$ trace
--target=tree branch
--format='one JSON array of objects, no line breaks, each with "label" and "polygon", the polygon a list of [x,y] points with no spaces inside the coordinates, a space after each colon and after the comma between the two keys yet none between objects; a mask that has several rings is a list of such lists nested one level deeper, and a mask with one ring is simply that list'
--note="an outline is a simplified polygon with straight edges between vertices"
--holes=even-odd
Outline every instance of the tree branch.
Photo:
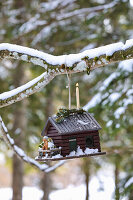
[{"label": "tree branch", "polygon": [[63,55],[59,56],[55,56],[45,53],[41,52],[37,50],[17,45],[2,43],[4,44],[0,44],[0,58],[4,59],[5,58],[10,58],[17,59],[32,63],[39,66],[43,67],[46,72],[37,78],[30,82],[14,90],[7,93],[2,93],[0,96],[0,107],[3,107],[21,100],[34,93],[38,91],[47,84],[57,75],[66,73],[66,71],[69,73],[74,73],[86,71],[90,71],[99,67],[100,67],[117,62],[133,58],[133,39],[126,41],[125,45],[121,42],[108,45],[93,49],[84,51],[84,52],[77,54]]},{"label": "tree branch", "polygon": [[7,106],[16,102],[20,101],[34,93],[39,91],[49,83],[55,76],[54,74],[45,72],[43,74],[29,82],[24,85],[10,91],[2,93],[1,95],[0,93],[0,108],[3,107]]},{"label": "tree branch", "polygon": [[5,125],[0,115],[0,130],[2,134],[4,140],[13,151],[17,156],[25,162],[33,166],[34,166],[40,170],[46,172],[44,173],[48,173],[55,170],[58,167],[64,164],[65,162],[66,161],[61,161],[57,163],[53,166],[50,167],[46,164],[40,164],[36,161],[30,157],[26,155],[24,151],[19,147],[16,145],[15,144],[14,140],[12,139],[8,133],[7,127]]}]

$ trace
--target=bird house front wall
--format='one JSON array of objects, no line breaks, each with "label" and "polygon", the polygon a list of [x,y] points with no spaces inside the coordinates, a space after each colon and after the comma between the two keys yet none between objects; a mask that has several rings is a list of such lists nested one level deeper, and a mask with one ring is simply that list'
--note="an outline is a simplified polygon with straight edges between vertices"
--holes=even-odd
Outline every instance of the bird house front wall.
[{"label": "bird house front wall", "polygon": [[62,155],[64,156],[68,155],[71,151],[76,150],[76,149],[79,145],[80,147],[83,151],[88,147],[89,148],[95,149],[98,149],[99,152],[101,152],[100,142],[99,133],[98,131],[84,132],[67,134],[62,134],[62,135],[57,132],[59,131],[53,131],[53,129],[50,129],[50,131],[48,131],[48,136],[52,138],[56,147],[61,147],[62,149]]}]

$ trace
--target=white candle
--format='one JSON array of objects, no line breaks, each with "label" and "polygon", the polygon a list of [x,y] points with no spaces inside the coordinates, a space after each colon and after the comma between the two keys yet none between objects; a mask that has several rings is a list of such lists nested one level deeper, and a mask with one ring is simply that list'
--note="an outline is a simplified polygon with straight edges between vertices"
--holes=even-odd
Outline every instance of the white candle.
[{"label": "white candle", "polygon": [[79,85],[80,84],[76,83],[76,99],[77,105],[77,109],[81,108],[80,107],[79,94]]}]

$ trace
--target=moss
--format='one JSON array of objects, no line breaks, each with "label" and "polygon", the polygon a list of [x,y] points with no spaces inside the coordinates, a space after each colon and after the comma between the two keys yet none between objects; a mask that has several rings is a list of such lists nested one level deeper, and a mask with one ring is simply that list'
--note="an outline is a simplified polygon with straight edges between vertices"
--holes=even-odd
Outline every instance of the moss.
[{"label": "moss", "polygon": [[111,61],[109,60],[113,57],[111,56],[106,56],[106,60]]},{"label": "moss", "polygon": [[94,60],[95,62],[98,61],[98,57],[94,57]]},{"label": "moss", "polygon": [[89,58],[89,56],[84,56],[86,57],[81,58],[81,60],[88,60]]},{"label": "moss", "polygon": [[71,70],[73,70],[73,66],[68,68]]}]

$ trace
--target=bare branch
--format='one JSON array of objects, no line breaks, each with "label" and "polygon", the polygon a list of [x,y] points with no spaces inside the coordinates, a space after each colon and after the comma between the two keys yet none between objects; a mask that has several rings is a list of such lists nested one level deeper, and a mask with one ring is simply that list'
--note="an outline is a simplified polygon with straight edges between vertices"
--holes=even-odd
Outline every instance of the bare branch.
[{"label": "bare branch", "polygon": [[19,147],[16,145],[15,144],[14,140],[11,138],[8,132],[7,128],[4,123],[0,115],[0,130],[4,140],[13,151],[13,152],[17,154],[17,156],[25,162],[33,166],[34,166],[40,170],[45,172],[48,173],[55,170],[58,167],[64,164],[65,162],[66,161],[61,161],[57,163],[53,166],[50,167],[46,164],[40,164],[36,161],[30,157],[26,155],[24,151]]}]

